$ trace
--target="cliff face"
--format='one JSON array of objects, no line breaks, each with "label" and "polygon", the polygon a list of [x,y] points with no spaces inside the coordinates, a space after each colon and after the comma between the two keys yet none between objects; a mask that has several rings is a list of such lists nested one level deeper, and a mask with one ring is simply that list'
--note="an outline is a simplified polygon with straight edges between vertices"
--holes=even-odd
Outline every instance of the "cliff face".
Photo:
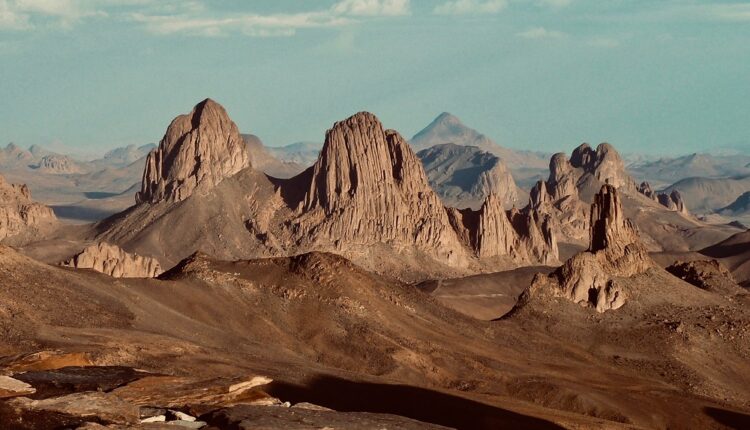
[{"label": "cliff face", "polygon": [[627,302],[628,293],[620,279],[641,274],[653,267],[653,263],[639,238],[636,228],[624,215],[618,189],[611,185],[604,185],[595,197],[591,208],[589,246],[587,251],[579,253],[567,261],[549,277],[537,277],[531,289],[544,289],[554,294],[563,296],[577,303],[587,304],[600,312],[621,307]]},{"label": "cliff face", "polygon": [[136,203],[156,203],[162,201],[176,202],[184,200],[195,192],[209,189],[228,177],[251,165],[250,164],[246,146],[240,135],[236,125],[231,120],[222,106],[208,98],[194,107],[191,113],[179,116],[172,121],[158,147],[148,155],[143,176],[141,191],[136,195]]},{"label": "cliff face", "polygon": [[122,248],[102,242],[90,246],[86,248],[66,262],[62,263],[63,266],[79,269],[91,269],[108,275],[113,277],[136,278],[147,278],[159,276],[163,271],[159,263],[156,259],[126,252]]},{"label": "cliff face", "polygon": [[377,117],[368,113],[361,113],[336,124],[328,133],[319,158],[312,169],[312,178],[301,208],[302,215],[298,218],[296,231],[304,238],[314,243],[335,243],[348,246],[378,242],[401,246],[413,246],[436,255],[444,263],[461,265],[466,264],[467,255],[451,226],[442,203],[430,187],[420,162],[401,136],[393,130],[385,131]]},{"label": "cliff face", "polygon": [[31,233],[37,229],[55,222],[56,218],[51,208],[31,200],[31,196],[27,185],[10,184],[0,175],[0,240],[25,233]]}]

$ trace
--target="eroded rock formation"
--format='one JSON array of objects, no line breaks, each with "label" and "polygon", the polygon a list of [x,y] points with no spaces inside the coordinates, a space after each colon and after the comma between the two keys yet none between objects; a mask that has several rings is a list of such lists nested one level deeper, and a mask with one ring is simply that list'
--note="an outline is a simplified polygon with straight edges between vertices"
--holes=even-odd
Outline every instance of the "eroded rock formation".
[{"label": "eroded rock formation", "polygon": [[714,259],[710,260],[688,261],[677,261],[665,269],[675,276],[701,289],[723,293],[735,294],[742,291],[734,278],[728,268],[718,261]]},{"label": "eroded rock formation", "polygon": [[79,173],[83,170],[69,157],[64,155],[54,154],[50,154],[42,157],[33,167],[38,170],[46,173],[55,174],[66,174]]},{"label": "eroded rock formation", "polygon": [[136,278],[149,278],[159,276],[163,271],[158,261],[154,258],[142,256],[127,252],[117,246],[102,242],[89,246],[66,262],[62,263],[63,266],[81,269],[91,269],[108,275],[113,277]]},{"label": "eroded rock formation", "polygon": [[137,203],[155,203],[161,201],[182,201],[197,191],[207,190],[250,165],[247,148],[235,124],[229,117],[222,106],[209,98],[195,106],[191,113],[179,116],[172,121],[158,147],[148,155],[140,192],[136,196]]},{"label": "eroded rock formation", "polygon": [[608,184],[624,192],[633,192],[639,189],[626,171],[622,159],[617,152],[610,144],[602,143],[594,150],[585,142],[572,152],[570,159],[563,153],[555,154],[550,161],[550,174],[548,180],[538,182],[530,191],[530,207],[539,212],[548,216],[553,224],[553,229],[559,232],[561,240],[583,244],[588,239],[589,223],[589,203],[602,185]]},{"label": "eroded rock formation", "polygon": [[587,251],[579,253],[567,261],[549,277],[537,277],[530,290],[545,289],[575,302],[593,307],[599,312],[618,308],[624,305],[627,299],[627,292],[620,279],[646,272],[653,264],[644,246],[639,239],[636,228],[624,215],[617,188],[611,185],[604,185],[595,197],[591,209],[589,247]]},{"label": "eroded rock formation", "polygon": [[384,130],[379,120],[372,114],[362,112],[338,123],[328,132],[319,159],[312,168],[312,176],[308,190],[299,209],[302,214],[296,221],[296,233],[313,244],[338,244],[342,246],[358,246],[370,243],[386,243],[397,246],[413,246],[429,252],[445,263],[461,266],[467,264],[467,256],[450,224],[447,214],[440,200],[430,187],[420,162],[403,138],[396,131]]},{"label": "eroded rock formation", "polygon": [[652,200],[653,200],[670,210],[678,212],[684,215],[689,215],[689,212],[679,191],[675,189],[670,193],[658,193],[652,189],[648,182],[642,182],[638,187],[638,192]]},{"label": "eroded rock formation", "polygon": [[13,184],[9,183],[0,175],[0,240],[13,236],[32,231],[54,222],[56,218],[52,209],[42,204],[32,201],[28,187],[25,185]]}]

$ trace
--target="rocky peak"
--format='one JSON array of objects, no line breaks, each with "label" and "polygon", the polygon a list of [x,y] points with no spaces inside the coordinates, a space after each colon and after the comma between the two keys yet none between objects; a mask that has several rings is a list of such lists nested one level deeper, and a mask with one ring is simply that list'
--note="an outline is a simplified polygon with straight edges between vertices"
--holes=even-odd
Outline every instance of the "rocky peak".
[{"label": "rocky peak", "polygon": [[614,248],[622,248],[627,245],[638,241],[637,233],[633,224],[625,217],[620,198],[617,189],[611,185],[604,185],[599,193],[595,195],[594,202],[591,207],[589,252],[596,252],[602,250]]},{"label": "rocky peak", "polygon": [[136,196],[137,203],[156,203],[162,201],[176,202],[184,200],[197,191],[205,191],[250,165],[247,150],[236,125],[231,120],[222,106],[210,99],[200,102],[189,114],[179,116],[172,121],[158,147],[148,155],[144,172],[141,190]]},{"label": "rocky peak", "polygon": [[407,244],[436,255],[445,263],[465,264],[464,253],[441,202],[429,185],[421,163],[404,139],[396,131],[384,130],[379,120],[371,113],[362,112],[336,124],[328,132],[318,160],[311,169],[311,181],[301,208],[302,216],[297,220],[299,232],[311,232],[305,239],[315,242],[337,243],[341,247],[370,243],[386,243],[402,246]]}]

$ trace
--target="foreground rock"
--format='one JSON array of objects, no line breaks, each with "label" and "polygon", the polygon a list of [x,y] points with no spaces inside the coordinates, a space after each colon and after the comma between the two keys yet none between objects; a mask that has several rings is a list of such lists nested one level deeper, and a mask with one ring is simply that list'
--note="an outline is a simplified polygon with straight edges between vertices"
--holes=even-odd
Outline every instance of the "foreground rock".
[{"label": "foreground rock", "polygon": [[35,393],[36,390],[30,385],[24,382],[8,376],[0,375],[0,399],[27,395]]},{"label": "foreground rock", "polygon": [[28,187],[24,185],[10,184],[0,175],[0,240],[19,235],[33,235],[41,229],[49,226],[55,222],[56,218],[52,210],[48,207],[39,203],[32,201]]},{"label": "foreground rock", "polygon": [[108,275],[113,277],[138,278],[151,278],[159,276],[163,271],[158,261],[154,258],[142,256],[127,252],[117,246],[102,242],[89,246],[61,265],[78,269],[91,269]]},{"label": "foreground rock", "polygon": [[626,278],[645,272],[651,268],[653,264],[638,236],[636,228],[624,215],[617,189],[610,185],[605,185],[597,195],[591,209],[589,246],[587,251],[575,255],[549,277],[537,276],[530,287],[531,293],[535,290],[546,289],[569,299],[574,302],[594,307],[598,312],[619,308],[625,304],[627,299],[627,292],[617,278]]},{"label": "foreground rock", "polygon": [[229,428],[243,430],[265,429],[270,430],[308,430],[325,428],[330,429],[338,428],[356,430],[367,430],[372,429],[391,430],[402,429],[406,430],[417,429],[448,429],[446,427],[425,423],[394,415],[357,412],[337,412],[333,411],[307,408],[300,408],[245,406],[238,406],[213,412],[203,418],[211,425],[220,428]]},{"label": "foreground rock", "polygon": [[146,162],[141,191],[136,196],[136,201],[154,203],[161,201],[182,201],[197,191],[208,189],[250,165],[247,148],[234,122],[230,120],[224,108],[208,98],[194,107],[191,113],[179,116],[172,121],[158,148],[150,153]]}]

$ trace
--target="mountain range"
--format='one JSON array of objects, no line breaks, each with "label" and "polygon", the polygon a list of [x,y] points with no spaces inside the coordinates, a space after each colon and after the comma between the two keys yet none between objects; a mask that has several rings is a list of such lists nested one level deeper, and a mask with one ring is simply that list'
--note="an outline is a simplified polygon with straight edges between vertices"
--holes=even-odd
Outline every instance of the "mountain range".
[{"label": "mountain range", "polygon": [[[172,120],[156,147],[127,147],[88,163],[35,148],[25,151],[12,144],[2,152],[3,179],[0,186],[0,420],[13,428],[160,428],[178,425],[200,428],[530,428],[549,429],[572,428],[743,428],[750,416],[750,312],[748,231],[735,223],[708,222],[696,216],[689,189],[654,189],[630,171],[613,144],[582,145],[548,157],[502,148],[446,113],[409,141],[368,112],[359,112],[330,126],[312,164],[280,156],[253,134],[242,134],[223,106],[208,98]],[[104,218],[81,224],[65,223],[24,184],[13,183],[25,176],[60,200],[52,184],[71,181],[77,193],[89,184],[122,184],[120,192],[94,196],[89,201],[129,204]],[[532,170],[539,176],[526,188],[515,176]],[[742,197],[721,207],[733,213],[744,210]],[[285,153],[311,153],[314,149],[297,146]]]}]

